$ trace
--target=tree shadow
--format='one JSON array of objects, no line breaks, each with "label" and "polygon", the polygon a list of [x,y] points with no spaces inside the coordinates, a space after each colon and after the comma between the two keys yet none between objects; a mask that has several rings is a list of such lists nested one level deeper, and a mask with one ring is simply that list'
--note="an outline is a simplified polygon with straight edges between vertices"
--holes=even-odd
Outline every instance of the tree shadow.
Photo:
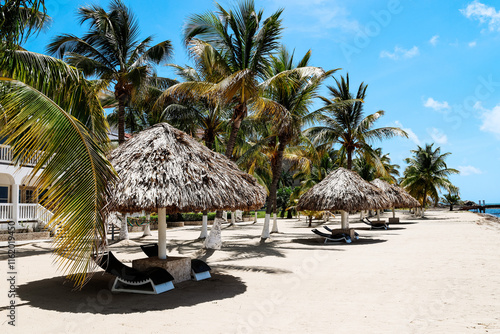
[{"label": "tree shadow", "polygon": [[[17,246],[13,249],[15,249],[15,258],[18,259],[20,258],[33,256],[51,253],[53,249],[41,247],[36,244],[29,244],[30,248],[24,248],[24,250],[22,246]],[[8,255],[8,249],[9,248],[5,247],[0,254],[0,261],[7,260],[8,260],[9,256]],[[35,248],[37,249],[32,249]]]},{"label": "tree shadow", "polygon": [[149,311],[157,311],[174,309],[180,307],[188,307],[202,303],[230,298],[245,292],[247,288],[240,278],[234,276],[218,273],[212,274],[212,278],[198,282],[188,281],[176,284],[175,289],[158,295],[150,295],[130,293],[112,293],[110,289],[115,276],[97,273],[82,290],[73,290],[71,284],[62,276],[30,282],[17,288],[18,297],[32,307],[53,311],[68,313],[117,314],[143,313]]}]

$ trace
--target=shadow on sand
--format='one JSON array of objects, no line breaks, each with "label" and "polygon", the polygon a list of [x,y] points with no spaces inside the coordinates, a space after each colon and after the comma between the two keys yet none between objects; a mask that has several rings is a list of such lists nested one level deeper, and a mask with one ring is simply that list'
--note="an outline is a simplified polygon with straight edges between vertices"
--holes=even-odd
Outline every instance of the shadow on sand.
[{"label": "shadow on sand", "polygon": [[353,243],[348,244],[344,242],[340,242],[336,243],[332,242],[330,243],[324,244],[324,238],[319,238],[297,239],[291,240],[296,243],[307,245],[312,245],[316,246],[321,245],[325,247],[334,246],[343,246],[354,247],[357,245],[364,245],[382,243],[388,241],[383,239],[375,239],[364,237],[360,237],[360,239],[352,242]]},{"label": "shadow on sand", "polygon": [[115,277],[108,274],[97,273],[82,290],[73,291],[72,284],[62,276],[32,282],[19,286],[17,290],[19,298],[30,306],[46,310],[71,313],[114,314],[121,314],[140,313],[148,311],[157,311],[173,309],[184,306],[190,306],[207,302],[213,302],[233,297],[245,292],[247,288],[240,278],[223,274],[213,274],[211,279],[198,282],[189,281],[176,284],[175,289],[158,295],[149,295],[129,293],[111,293],[110,288]]}]

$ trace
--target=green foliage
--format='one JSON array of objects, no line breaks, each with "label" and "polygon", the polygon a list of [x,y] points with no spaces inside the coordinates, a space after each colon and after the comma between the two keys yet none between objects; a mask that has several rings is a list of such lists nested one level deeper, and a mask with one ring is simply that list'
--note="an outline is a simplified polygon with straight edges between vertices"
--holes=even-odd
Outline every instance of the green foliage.
[{"label": "green foliage", "polygon": [[291,204],[291,196],[293,191],[291,187],[282,187],[284,188],[279,188],[277,192],[277,209],[281,210],[281,217],[283,218],[286,210]]},{"label": "green foliage", "polygon": [[165,40],[151,47],[153,37],[149,36],[142,40],[138,40],[139,34],[139,27],[134,15],[121,0],[111,0],[108,10],[96,5],[83,6],[79,8],[78,13],[80,24],[89,23],[89,31],[81,38],[71,34],[64,34],[56,37],[47,49],[50,53],[62,58],[71,65],[79,69],[86,75],[92,77],[97,77],[106,82],[107,86],[114,86],[114,96],[118,103],[118,134],[120,143],[124,141],[125,115],[125,108],[130,106],[134,96],[140,96],[151,87],[158,84],[159,79],[155,74],[154,65],[164,63],[171,57],[173,50],[170,40]]},{"label": "green foliage", "polygon": [[450,211],[452,211],[454,205],[457,205],[461,203],[461,201],[460,197],[458,193],[449,193],[442,196],[441,200],[445,205],[449,205],[450,207]]},{"label": "green foliage", "polygon": [[439,199],[439,189],[444,189],[455,193],[457,189],[448,178],[451,175],[460,173],[459,171],[448,167],[445,160],[452,153],[447,153],[441,154],[441,148],[432,149],[434,144],[428,144],[423,148],[419,146],[417,150],[412,150],[413,157],[404,159],[409,166],[405,169],[403,178],[401,182],[401,186],[405,187],[410,194],[422,203],[425,208],[429,196],[436,204]]},{"label": "green foliage", "polygon": [[9,49],[13,50],[18,48],[22,44],[31,36],[37,33],[49,24],[51,19],[46,13],[45,1],[41,0],[5,0],[0,3],[0,50],[5,49]]},{"label": "green foliage", "polygon": [[364,117],[363,106],[366,94],[367,85],[361,83],[355,96],[350,93],[349,76],[347,75],[345,79],[342,75],[340,81],[336,79],[336,87],[330,86],[328,88],[332,99],[322,97],[325,106],[312,113],[309,117],[315,119],[321,123],[321,125],[310,128],[305,132],[318,144],[326,144],[331,145],[340,144],[339,156],[341,165],[347,167],[347,169],[352,169],[352,160],[354,154],[371,156],[376,164],[377,170],[380,163],[369,144],[375,139],[380,140],[397,136],[408,136],[401,128],[391,127],[373,128],[376,121],[386,113],[382,110]]}]

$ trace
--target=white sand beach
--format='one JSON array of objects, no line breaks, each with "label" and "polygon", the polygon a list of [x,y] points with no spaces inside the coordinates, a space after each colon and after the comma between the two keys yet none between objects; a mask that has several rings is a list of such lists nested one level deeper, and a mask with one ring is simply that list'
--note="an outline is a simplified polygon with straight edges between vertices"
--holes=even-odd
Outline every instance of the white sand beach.
[{"label": "white sand beach", "polygon": [[[500,333],[500,224],[469,212],[451,212],[443,210],[429,210],[425,219],[415,219],[402,211],[397,213],[402,223],[385,230],[370,230],[365,224],[353,223],[360,235],[360,240],[351,244],[323,244],[321,239],[313,234],[304,219],[279,220],[280,234],[273,234],[270,241],[260,245],[261,220],[255,225],[247,223],[223,229],[224,246],[221,251],[202,252],[202,241],[195,241],[199,234],[199,227],[170,228],[167,233],[169,255],[179,254],[204,259],[212,268],[212,279],[198,282],[190,281],[177,284],[174,290],[158,295],[145,295],[109,292],[112,276],[99,273],[80,291],[72,291],[72,284],[64,280],[53,261],[49,243],[35,243],[17,247],[17,290],[16,327],[9,326],[6,272],[7,266],[6,247],[0,249],[0,267],[3,274],[0,291],[1,333],[400,333]],[[115,245],[110,248],[124,263],[143,256],[138,245],[156,240],[156,230],[151,238],[140,238],[142,233],[131,233],[130,246]],[[338,217],[328,225],[336,226]]]}]

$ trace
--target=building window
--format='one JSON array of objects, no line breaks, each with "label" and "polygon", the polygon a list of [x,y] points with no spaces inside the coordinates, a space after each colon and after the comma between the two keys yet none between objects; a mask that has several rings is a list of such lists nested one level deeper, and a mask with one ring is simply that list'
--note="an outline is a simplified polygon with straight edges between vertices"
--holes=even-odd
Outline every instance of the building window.
[{"label": "building window", "polygon": [[7,186],[0,186],[0,203],[9,203],[9,187]]}]

